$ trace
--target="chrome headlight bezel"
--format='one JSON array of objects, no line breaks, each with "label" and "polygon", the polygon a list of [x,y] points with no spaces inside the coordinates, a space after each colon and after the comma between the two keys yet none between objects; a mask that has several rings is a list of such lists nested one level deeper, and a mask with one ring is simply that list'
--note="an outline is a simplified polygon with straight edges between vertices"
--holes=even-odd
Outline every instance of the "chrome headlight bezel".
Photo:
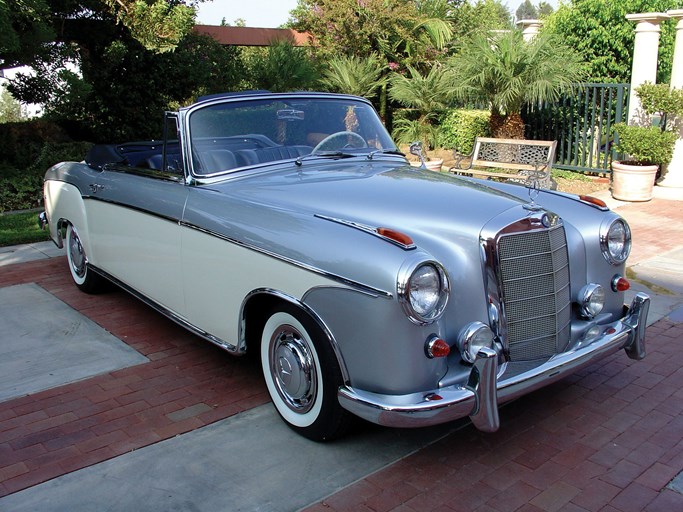
[{"label": "chrome headlight bezel", "polygon": [[600,230],[600,245],[602,253],[606,260],[612,265],[617,266],[623,264],[627,259],[631,251],[632,243],[631,231],[627,222],[621,218],[616,218],[607,223],[603,223]]},{"label": "chrome headlight bezel", "polygon": [[[450,296],[450,284],[448,276],[442,265],[435,261],[420,258],[408,262],[400,269],[397,281],[397,295],[405,313],[412,322],[418,325],[425,325],[430,324],[438,320],[444,312]],[[416,307],[414,299],[415,290],[414,285],[419,272],[423,269],[432,272],[435,277],[435,285],[432,292],[435,296],[433,303],[427,310]]]}]

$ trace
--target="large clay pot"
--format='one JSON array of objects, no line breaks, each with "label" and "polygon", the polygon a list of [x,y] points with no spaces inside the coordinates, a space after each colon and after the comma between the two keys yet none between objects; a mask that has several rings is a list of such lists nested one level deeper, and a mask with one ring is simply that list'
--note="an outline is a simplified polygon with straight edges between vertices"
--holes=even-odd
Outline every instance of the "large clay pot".
[{"label": "large clay pot", "polygon": [[656,174],[658,169],[658,165],[631,165],[623,163],[619,161],[612,161],[612,183],[611,190],[613,198],[620,200],[637,202],[640,201],[648,201],[652,199]]}]

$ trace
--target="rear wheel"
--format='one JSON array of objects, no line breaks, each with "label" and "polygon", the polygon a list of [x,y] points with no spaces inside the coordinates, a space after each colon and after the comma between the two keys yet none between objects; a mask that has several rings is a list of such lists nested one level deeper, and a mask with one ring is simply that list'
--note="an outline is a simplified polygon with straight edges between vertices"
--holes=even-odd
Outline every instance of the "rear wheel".
[{"label": "rear wheel", "polygon": [[316,441],[332,440],[344,434],[350,423],[351,415],[338,404],[337,391],[343,382],[339,365],[333,351],[321,330],[308,316],[290,306],[272,311],[264,326],[261,342],[261,364],[268,391],[279,414],[292,429],[303,436]]},{"label": "rear wheel", "polygon": [[81,291],[88,293],[97,293],[104,290],[105,280],[100,276],[92,271],[88,266],[88,259],[84,248],[82,244],[77,231],[71,224],[68,224],[66,234],[66,241],[67,257],[71,274],[74,282]]}]

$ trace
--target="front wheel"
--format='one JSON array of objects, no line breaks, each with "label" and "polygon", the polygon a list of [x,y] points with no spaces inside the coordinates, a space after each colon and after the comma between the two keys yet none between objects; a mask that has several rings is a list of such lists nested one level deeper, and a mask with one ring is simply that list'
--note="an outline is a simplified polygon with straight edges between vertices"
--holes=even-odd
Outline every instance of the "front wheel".
[{"label": "front wheel", "polygon": [[66,241],[67,257],[72,278],[77,287],[84,292],[93,294],[103,291],[105,283],[104,278],[93,272],[89,269],[87,256],[76,229],[69,223],[66,233]]},{"label": "front wheel", "polygon": [[317,441],[331,440],[344,434],[350,423],[351,415],[338,404],[337,391],[343,382],[338,362],[321,329],[306,315],[290,307],[283,307],[271,313],[263,329],[260,354],[263,373],[270,396],[279,414],[290,428],[307,438]]}]

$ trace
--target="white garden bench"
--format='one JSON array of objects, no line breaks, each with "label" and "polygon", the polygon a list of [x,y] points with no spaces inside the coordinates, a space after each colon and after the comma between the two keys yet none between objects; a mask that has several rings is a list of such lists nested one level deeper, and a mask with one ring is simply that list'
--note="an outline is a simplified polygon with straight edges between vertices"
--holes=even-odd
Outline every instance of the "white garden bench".
[{"label": "white garden bench", "polygon": [[[490,178],[500,178],[533,186],[535,180],[538,187],[547,189],[554,188],[555,184],[551,177],[551,171],[554,161],[557,141],[546,141],[476,137],[472,155],[462,155],[454,151],[455,165],[448,170],[453,173]],[[511,173],[489,171],[480,169],[496,169],[516,171]]]}]

